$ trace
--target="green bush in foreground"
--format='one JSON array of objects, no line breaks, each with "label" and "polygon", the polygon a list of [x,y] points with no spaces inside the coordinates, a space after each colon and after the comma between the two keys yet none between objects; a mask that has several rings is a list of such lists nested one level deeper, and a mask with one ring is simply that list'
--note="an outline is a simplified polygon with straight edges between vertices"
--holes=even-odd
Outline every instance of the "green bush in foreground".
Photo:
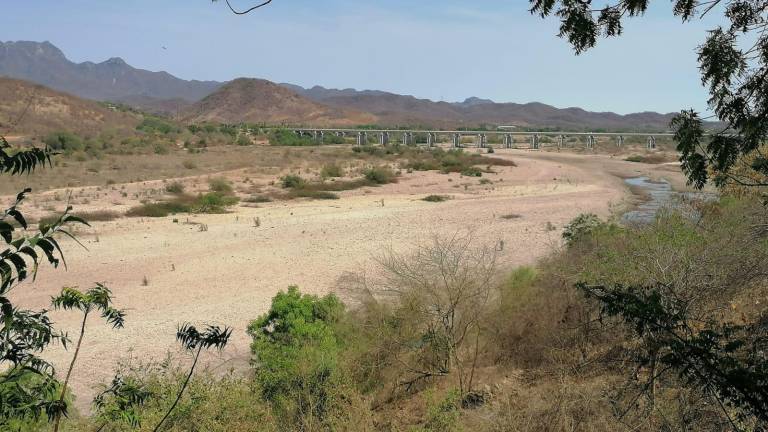
[{"label": "green bush in foreground", "polygon": [[247,330],[253,341],[251,348],[254,355],[255,376],[263,397],[272,404],[277,413],[294,418],[310,417],[323,420],[333,408],[335,392],[341,385],[338,373],[338,357],[342,347],[342,342],[337,334],[336,327],[344,311],[344,306],[339,299],[332,294],[320,298],[312,295],[303,295],[293,286],[286,292],[279,292],[274,298],[269,312],[250,323]]}]

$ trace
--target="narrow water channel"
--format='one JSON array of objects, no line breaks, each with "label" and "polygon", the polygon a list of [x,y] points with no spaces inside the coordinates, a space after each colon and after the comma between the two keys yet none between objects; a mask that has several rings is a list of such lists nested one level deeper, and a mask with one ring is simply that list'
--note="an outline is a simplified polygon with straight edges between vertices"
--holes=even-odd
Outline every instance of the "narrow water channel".
[{"label": "narrow water channel", "polygon": [[648,223],[653,221],[660,209],[673,207],[679,205],[682,199],[686,198],[691,199],[717,199],[714,194],[699,192],[692,193],[688,192],[683,193],[674,191],[670,183],[665,180],[655,181],[651,180],[647,177],[635,177],[624,180],[627,184],[641,189],[648,194],[648,200],[640,204],[634,209],[625,213],[622,217],[622,221],[626,223]]}]

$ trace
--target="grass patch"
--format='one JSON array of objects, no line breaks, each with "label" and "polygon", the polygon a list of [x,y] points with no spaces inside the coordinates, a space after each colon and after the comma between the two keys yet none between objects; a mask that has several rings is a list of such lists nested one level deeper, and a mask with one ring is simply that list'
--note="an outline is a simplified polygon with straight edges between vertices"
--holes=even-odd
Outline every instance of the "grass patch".
[{"label": "grass patch", "polygon": [[298,189],[291,192],[289,196],[297,198],[307,198],[325,200],[336,200],[340,198],[337,194],[328,191],[316,190]]},{"label": "grass patch", "polygon": [[477,165],[498,166],[516,166],[515,162],[510,160],[493,157],[487,157],[477,154],[467,153],[460,149],[454,149],[446,151],[441,149],[433,149],[429,150],[421,149],[405,149],[399,155],[408,159],[406,168],[418,171],[426,171],[435,170],[447,173],[456,172],[466,176],[481,177],[483,171],[476,167]]},{"label": "grass patch", "polygon": [[333,192],[352,190],[368,186],[378,186],[383,184],[392,183],[397,181],[397,174],[388,167],[374,167],[368,169],[363,172],[363,178],[344,181],[339,180],[333,181],[328,181],[310,182],[297,175],[288,175],[281,178],[281,184],[284,189],[290,189],[290,191],[282,195],[278,198],[287,199],[303,198],[322,199],[339,199],[339,196]]},{"label": "grass patch", "polygon": [[201,213],[212,214],[225,213],[227,208],[236,204],[240,201],[237,197],[216,192],[211,192],[194,196],[186,194],[182,194],[170,200],[165,201],[144,203],[129,210],[125,215],[131,217],[165,217],[173,214],[184,213]]}]

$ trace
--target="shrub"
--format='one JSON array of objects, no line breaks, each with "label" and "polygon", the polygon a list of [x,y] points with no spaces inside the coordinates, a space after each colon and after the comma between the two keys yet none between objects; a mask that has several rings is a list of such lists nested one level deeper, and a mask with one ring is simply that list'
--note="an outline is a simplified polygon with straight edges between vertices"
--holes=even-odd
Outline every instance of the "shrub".
[{"label": "shrub", "polygon": [[483,171],[478,168],[473,166],[465,168],[461,171],[461,175],[471,177],[481,177],[483,173],[481,172]]},{"label": "shrub", "polygon": [[327,164],[322,167],[321,172],[321,177],[326,178],[336,178],[344,176],[344,170],[339,166],[335,164]]},{"label": "shrub", "polygon": [[193,161],[189,160],[186,160],[182,162],[182,166],[186,169],[195,169],[197,168],[197,164]]},{"label": "shrub", "polygon": [[381,166],[379,167],[374,167],[366,169],[363,173],[365,179],[373,183],[381,185],[382,184],[395,183],[397,175],[388,167]]},{"label": "shrub", "polygon": [[240,134],[237,138],[235,142],[237,145],[242,146],[248,146],[252,144],[251,140],[248,136],[244,134]]},{"label": "shrub", "polygon": [[[269,405],[262,400],[259,393],[254,391],[253,384],[251,380],[228,374],[222,375],[202,371],[192,377],[184,395],[174,411],[160,430],[170,432],[208,431],[213,432],[255,431],[274,432],[280,430],[278,421],[270,414]],[[88,425],[85,421],[78,422],[71,430],[83,431],[92,430],[118,431],[136,430],[149,431],[158,423],[174,400],[177,392],[185,380],[187,371],[173,361],[154,364],[122,364],[118,373],[128,382],[141,383],[143,388],[148,394],[146,401],[132,410],[133,417],[126,417],[124,411],[119,408],[113,398],[106,399],[103,406],[99,408]],[[130,423],[133,418],[140,422],[139,428],[131,427]]]},{"label": "shrub", "polygon": [[313,138],[306,136],[299,136],[294,131],[286,129],[278,129],[270,133],[269,138],[270,145],[277,146],[314,146],[318,144]]},{"label": "shrub", "polygon": [[565,226],[562,236],[568,245],[572,245],[579,240],[589,235],[604,224],[597,215],[590,213],[580,214]]},{"label": "shrub", "polygon": [[435,396],[431,396],[427,411],[426,420],[423,428],[415,429],[415,432],[449,432],[462,430],[459,425],[461,400],[462,398],[460,392],[454,389],[448,392],[443,399],[436,399]]},{"label": "shrub", "polygon": [[180,129],[169,122],[166,121],[157,117],[145,117],[142,121],[136,128],[138,130],[151,133],[155,132],[163,134],[168,134],[174,132],[179,133]]},{"label": "shrub", "polygon": [[272,202],[272,200],[270,197],[263,195],[253,195],[243,199],[244,202],[251,203],[265,203]]},{"label": "shrub", "polygon": [[155,203],[147,203],[131,208],[126,212],[126,216],[133,217],[165,217],[171,214],[189,212],[191,208],[187,205],[184,205],[180,203],[168,202],[159,202]]},{"label": "shrub", "polygon": [[43,142],[49,147],[53,149],[62,151],[66,154],[71,154],[75,152],[82,151],[85,147],[83,140],[75,134],[68,132],[56,132],[50,134],[43,139]]},{"label": "shrub", "polygon": [[185,188],[183,184],[177,181],[175,181],[165,186],[165,191],[172,194],[180,194],[184,192]]},{"label": "shrub", "polygon": [[292,188],[300,188],[306,185],[306,181],[301,176],[297,175],[290,174],[292,175],[287,175],[281,178],[281,183],[282,187],[287,189]]},{"label": "shrub", "polygon": [[233,192],[233,188],[231,182],[225,178],[221,177],[216,178],[209,179],[209,189],[213,192],[224,194],[230,194]]},{"label": "shrub", "polygon": [[308,198],[326,200],[335,200],[341,198],[336,194],[331,192],[325,191],[321,191],[301,189],[298,189],[290,195],[293,196],[303,198]]},{"label": "shrub", "polygon": [[199,213],[224,213],[227,207],[233,206],[239,202],[239,198],[218,192],[211,192],[198,196],[191,208],[192,212]]},{"label": "shrub", "polygon": [[659,164],[675,160],[673,158],[664,156],[666,155],[655,153],[657,154],[635,155],[628,156],[625,160],[631,162],[643,163],[650,164]]},{"label": "shrub", "polygon": [[278,414],[294,419],[303,416],[323,420],[335,404],[336,389],[339,385],[338,366],[338,357],[342,347],[342,343],[337,333],[337,325],[344,312],[344,305],[332,293],[321,298],[310,295],[302,295],[296,286],[290,286],[287,292],[280,292],[274,297],[269,311],[249,324],[247,332],[253,339],[251,349],[254,355],[253,363],[256,369],[256,379],[261,389],[262,396],[273,405]]},{"label": "shrub", "polygon": [[424,201],[429,202],[442,202],[446,201],[450,199],[451,198],[445,195],[429,195],[421,199]]}]

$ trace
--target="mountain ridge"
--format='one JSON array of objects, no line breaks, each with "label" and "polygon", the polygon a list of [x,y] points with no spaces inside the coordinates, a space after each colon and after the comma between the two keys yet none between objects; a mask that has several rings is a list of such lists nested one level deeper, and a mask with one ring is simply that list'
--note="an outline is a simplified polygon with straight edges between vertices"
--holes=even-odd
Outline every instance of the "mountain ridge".
[{"label": "mountain ridge", "polygon": [[[317,86],[306,88],[292,84],[283,83],[264,87],[274,94],[268,95],[262,91],[254,92],[267,100],[277,100],[285,104],[286,112],[281,115],[262,101],[253,101],[250,107],[241,100],[235,101],[233,95],[219,99],[239,106],[249,114],[244,116],[223,107],[214,113],[209,100],[206,106],[211,118],[220,118],[224,121],[235,121],[239,118],[271,118],[294,124],[325,124],[329,121],[350,125],[355,121],[366,120],[384,126],[415,125],[430,127],[473,127],[485,125],[512,125],[522,127],[540,127],[581,130],[650,131],[666,130],[673,115],[668,113],[642,112],[623,115],[610,112],[591,112],[577,107],[559,108],[538,102],[520,103],[505,102],[501,103],[475,97],[470,97],[460,102],[442,102],[377,90],[336,89]],[[120,102],[146,111],[185,119],[201,117],[190,114],[192,107],[228,84],[215,81],[183,80],[163,71],[156,72],[135,68],[119,57],[112,57],[99,63],[89,62],[75,63],[67,59],[65,53],[50,42],[17,41],[13,42],[0,42],[0,75],[30,81],[86,99]],[[292,96],[280,92],[281,87],[306,100],[297,103]],[[339,116],[347,112],[351,117],[344,119]],[[289,118],[288,114],[310,116]],[[255,111],[256,106],[262,110],[261,115]],[[323,106],[310,105],[310,101]],[[298,104],[290,105],[291,99]]]}]

